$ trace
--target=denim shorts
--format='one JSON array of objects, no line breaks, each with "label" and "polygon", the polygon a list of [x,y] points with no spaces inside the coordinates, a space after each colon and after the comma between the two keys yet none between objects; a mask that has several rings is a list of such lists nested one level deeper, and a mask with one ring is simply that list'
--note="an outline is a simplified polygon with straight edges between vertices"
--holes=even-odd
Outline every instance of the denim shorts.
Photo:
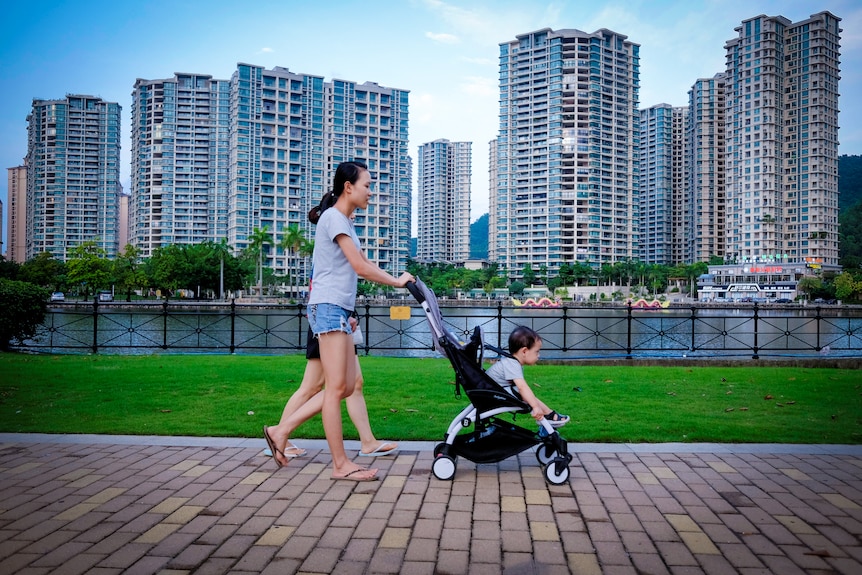
[{"label": "denim shorts", "polygon": [[341,331],[347,334],[351,334],[352,332],[349,322],[349,317],[352,312],[337,305],[326,303],[308,305],[307,312],[309,325],[313,333],[317,335],[334,331]]}]

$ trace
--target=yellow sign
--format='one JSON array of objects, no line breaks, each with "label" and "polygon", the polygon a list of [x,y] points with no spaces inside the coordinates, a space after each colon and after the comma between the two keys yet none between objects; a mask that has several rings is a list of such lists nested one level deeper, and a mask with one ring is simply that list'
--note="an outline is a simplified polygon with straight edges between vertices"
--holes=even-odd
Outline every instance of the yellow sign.
[{"label": "yellow sign", "polygon": [[411,316],[411,308],[408,306],[390,306],[390,320],[409,320]]}]

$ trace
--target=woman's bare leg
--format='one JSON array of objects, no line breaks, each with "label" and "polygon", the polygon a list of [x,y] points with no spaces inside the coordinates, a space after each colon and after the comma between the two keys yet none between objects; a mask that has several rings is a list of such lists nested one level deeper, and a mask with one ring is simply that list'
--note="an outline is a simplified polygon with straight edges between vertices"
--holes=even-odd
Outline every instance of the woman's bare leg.
[{"label": "woman's bare leg", "polygon": [[341,401],[353,392],[356,376],[356,362],[352,336],[342,332],[334,331],[318,335],[325,380],[322,413],[323,423],[327,441],[333,461],[332,478],[351,477],[357,479],[366,479],[374,476],[378,470],[356,471],[362,468],[348,459],[344,448],[341,405]]},{"label": "woman's bare leg", "polygon": [[[312,359],[307,361],[305,371],[300,386],[291,396],[285,406],[278,426],[267,427],[267,432],[281,453],[275,453],[274,457],[283,465],[287,464],[288,458],[283,455],[289,440],[289,436],[296,427],[304,421],[319,412],[322,401],[322,395],[318,404],[317,410],[308,415],[308,411],[304,409],[315,396],[320,393],[324,383],[324,375],[320,359]],[[293,417],[297,411],[302,409],[303,413],[299,416],[305,418],[296,423],[297,419]]]},{"label": "woman's bare leg", "polygon": [[[345,400],[350,418],[357,430],[361,444],[361,452],[366,453],[370,453],[381,447],[383,443],[376,439],[371,429],[367,408],[363,392],[363,384],[364,382],[360,365],[357,355],[356,360],[356,379],[353,393]],[[397,448],[397,444],[391,442],[387,442],[391,446],[387,451]]]}]

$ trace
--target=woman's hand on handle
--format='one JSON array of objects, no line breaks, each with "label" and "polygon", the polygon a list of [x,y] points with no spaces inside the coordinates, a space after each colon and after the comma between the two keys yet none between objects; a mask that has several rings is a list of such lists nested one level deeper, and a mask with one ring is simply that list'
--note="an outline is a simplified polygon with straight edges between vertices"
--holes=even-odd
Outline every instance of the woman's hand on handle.
[{"label": "woman's hand on handle", "polygon": [[407,283],[411,282],[415,282],[415,277],[408,272],[403,272],[397,279],[398,282],[397,287],[405,287]]}]

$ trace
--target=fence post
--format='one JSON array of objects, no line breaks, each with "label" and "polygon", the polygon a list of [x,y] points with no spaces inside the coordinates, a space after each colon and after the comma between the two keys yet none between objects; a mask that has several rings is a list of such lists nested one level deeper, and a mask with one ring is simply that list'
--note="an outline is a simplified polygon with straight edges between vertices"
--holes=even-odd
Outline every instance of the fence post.
[{"label": "fence post", "polygon": [[304,307],[302,303],[297,302],[297,340],[300,348],[307,348],[308,341],[304,346],[302,343],[307,330],[303,330],[303,325],[302,320]]},{"label": "fence post", "polygon": [[632,359],[632,343],[631,345],[632,337],[632,305],[631,300],[627,303],[627,355],[626,359]]},{"label": "fence post", "polygon": [[370,331],[369,333],[370,325],[370,305],[366,302],[364,306],[365,308],[365,312],[364,316],[365,322],[365,326],[362,328],[364,336],[363,335],[364,345],[365,355],[369,355],[371,347],[370,344]]},{"label": "fence post", "polygon": [[568,324],[567,315],[567,306],[563,305],[562,309],[563,315],[562,319],[563,321],[563,328],[562,335],[563,339],[562,344],[562,351],[564,352],[568,351],[567,342],[567,322]]},{"label": "fence post", "polygon": [[162,311],[163,319],[163,343],[162,345],[163,349],[168,349],[167,327],[168,327],[168,301],[167,297],[162,304],[163,308],[163,313]]},{"label": "fence post", "polygon": [[[502,302],[498,301],[497,306],[497,342],[496,347],[503,349],[502,336],[502,322],[503,318],[502,311]],[[508,344],[505,348],[508,349]]]},{"label": "fence post", "polygon": [[93,329],[92,352],[94,354],[96,354],[98,350],[98,308],[98,293],[93,302]]},{"label": "fence post", "polygon": [[691,340],[690,351],[693,352],[695,351],[696,341],[696,313],[697,309],[693,304],[690,309],[691,309]]},{"label": "fence post", "polygon": [[821,311],[821,307],[817,306],[815,309],[816,335],[816,351],[822,351],[821,342],[821,318],[822,320]]},{"label": "fence post", "polygon": [[758,348],[758,305],[755,301],[753,309],[753,323],[754,321],[753,330],[753,359],[759,359]]},{"label": "fence post", "polygon": [[231,301],[230,311],[231,323],[230,348],[230,352],[232,355],[235,351],[235,331],[236,309],[235,298],[232,298]]}]

